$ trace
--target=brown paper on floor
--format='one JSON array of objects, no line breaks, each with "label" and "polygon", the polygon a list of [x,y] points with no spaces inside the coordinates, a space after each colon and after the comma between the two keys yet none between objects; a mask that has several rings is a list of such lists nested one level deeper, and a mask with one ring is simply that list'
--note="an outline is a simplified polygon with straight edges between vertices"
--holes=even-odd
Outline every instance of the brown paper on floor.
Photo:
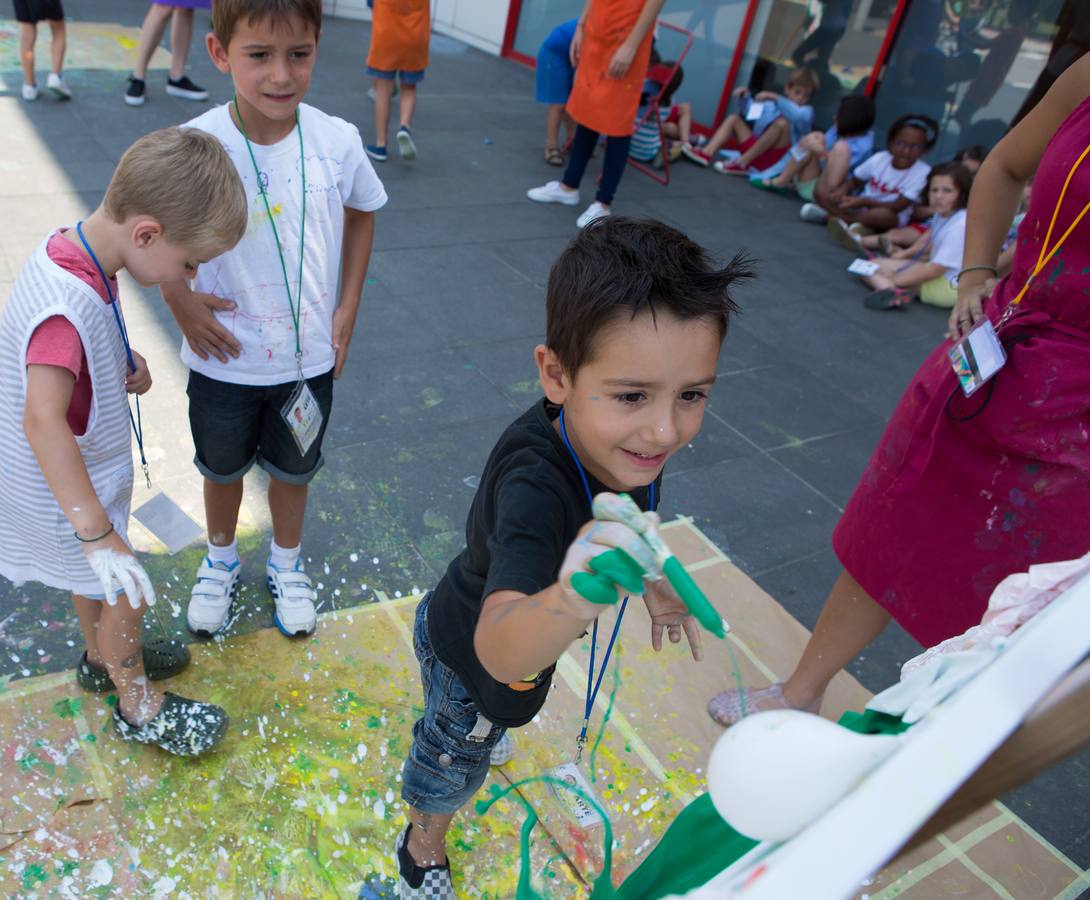
[{"label": "brown paper on floor", "polygon": [[[365,873],[393,874],[389,850],[402,820],[398,774],[422,700],[410,637],[414,598],[382,602],[323,616],[311,640],[291,643],[274,630],[194,646],[194,665],[169,688],[226,706],[233,719],[223,749],[199,761],[180,760],[118,741],[110,729],[106,702],[76,691],[70,674],[18,681],[0,696],[0,791],[27,804],[4,810],[2,843],[15,842],[0,852],[0,890],[5,896],[31,890],[145,896],[181,891],[240,896],[353,896]],[[730,647],[748,685],[759,686],[788,674],[808,635],[805,629],[736,568],[686,519],[665,525],[664,537],[734,629],[726,643],[705,635],[705,660],[694,664],[683,645],[650,651],[648,615],[636,598],[625,615],[616,663],[604,678],[589,736],[593,742],[615,687],[613,715],[595,755],[595,790],[615,828],[614,876],[617,882],[637,865],[685,803],[702,790],[707,755],[721,731],[705,714],[708,697],[733,683]],[[1007,810],[996,803],[877,875],[861,892],[872,897],[941,897],[949,885],[968,886],[965,897],[1076,897],[1090,880]],[[571,760],[582,715],[588,640],[582,640],[561,660],[548,703],[533,723],[513,733],[515,758],[493,774],[480,795]],[[511,898],[518,875],[518,836],[524,809],[509,796],[482,818],[470,809],[457,818],[448,845],[463,894]],[[533,882],[552,897],[581,896],[601,867],[602,829],[582,830],[540,784],[520,789],[542,819],[532,849]],[[822,713],[830,717],[865,704],[869,694],[844,673],[829,690]],[[601,620],[598,661],[614,621],[611,612]],[[55,748],[71,748],[46,766],[41,763]]]}]

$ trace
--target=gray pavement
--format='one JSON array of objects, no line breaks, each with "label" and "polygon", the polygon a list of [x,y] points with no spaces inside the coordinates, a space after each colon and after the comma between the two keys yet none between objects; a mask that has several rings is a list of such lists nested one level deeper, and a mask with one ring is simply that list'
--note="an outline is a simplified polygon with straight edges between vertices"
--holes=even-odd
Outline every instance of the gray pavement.
[{"label": "gray pavement", "polygon": [[[539,396],[531,353],[544,328],[543,291],[549,265],[573,234],[576,210],[531,204],[524,191],[559,174],[541,160],[543,113],[533,104],[533,72],[436,35],[414,129],[422,156],[413,166],[396,159],[377,167],[391,198],[378,220],[376,245],[348,367],[338,389],[326,446],[326,470],[313,484],[304,548],[330,607],[373,601],[376,588],[392,594],[430,586],[462,544],[464,519],[481,465],[502,428]],[[680,162],[665,189],[629,168],[615,202],[618,213],[663,218],[726,258],[744,247],[760,260],[760,278],[738,295],[744,313],[731,326],[703,433],[669,467],[663,492],[663,516],[689,515],[727,554],[809,628],[838,570],[829,535],[903,387],[945,329],[943,312],[919,307],[882,315],[862,308],[863,288],[844,270],[852,256],[832,243],[823,229],[798,221],[796,203]],[[77,97],[70,103],[22,103],[10,53],[2,59],[5,91],[0,99],[0,286],[3,299],[25,257],[47,231],[94,208],[124,147],[150,129],[184,121],[205,107],[165,96],[163,70],[150,73],[148,105],[135,110],[122,104],[125,70],[121,27],[138,28],[147,6],[137,0],[68,0],[73,37],[102,40],[103,59],[67,73]],[[147,357],[157,384],[144,403],[145,432],[156,485],[151,492],[138,484],[134,508],[161,490],[201,523],[200,479],[193,467],[177,329],[158,295],[122,279],[133,344]],[[0,584],[0,680],[71,668],[81,638],[66,597],[39,588]],[[1005,799],[1015,811],[1081,866],[1090,866],[1090,826],[1084,813],[1089,758],[1084,754]],[[374,131],[363,66],[369,26],[331,18],[322,39],[310,102],[358,125],[366,141]],[[247,568],[237,631],[271,625],[271,606],[257,578],[268,538],[261,475],[248,475],[240,542]],[[182,634],[189,579],[203,552],[194,546],[177,554],[145,557],[165,594],[149,627]],[[902,661],[919,651],[912,640],[893,625],[850,669],[871,690],[894,682]],[[230,99],[230,86],[195,45],[189,74],[220,102]],[[152,545],[138,525],[133,534],[141,546]],[[207,30],[207,13],[198,13],[198,34]]]}]

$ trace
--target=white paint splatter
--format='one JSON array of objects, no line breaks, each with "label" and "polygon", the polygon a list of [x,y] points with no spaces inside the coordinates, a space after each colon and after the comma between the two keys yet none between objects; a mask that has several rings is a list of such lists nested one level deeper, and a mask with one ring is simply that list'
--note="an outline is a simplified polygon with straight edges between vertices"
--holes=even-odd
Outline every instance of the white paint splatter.
[{"label": "white paint splatter", "polygon": [[89,885],[92,887],[98,887],[107,885],[111,883],[113,878],[113,870],[109,862],[104,859],[100,859],[93,865],[89,878]]}]

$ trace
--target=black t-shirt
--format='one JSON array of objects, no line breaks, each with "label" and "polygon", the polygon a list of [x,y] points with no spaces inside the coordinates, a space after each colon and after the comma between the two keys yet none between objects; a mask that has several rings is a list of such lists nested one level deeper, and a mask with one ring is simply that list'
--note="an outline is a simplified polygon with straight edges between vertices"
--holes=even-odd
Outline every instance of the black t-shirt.
[{"label": "black t-shirt", "polygon": [[[545,701],[555,665],[537,674],[533,679],[508,686],[492,678],[479,661],[474,646],[475,629],[485,598],[499,590],[515,590],[531,596],[556,583],[564,556],[582,526],[591,518],[591,507],[576,464],[553,424],[560,410],[544,400],[536,403],[505,430],[488,458],[466,524],[467,548],[453,560],[432,594],[428,611],[428,636],[436,656],[458,675],[481,712],[494,724],[516,728],[532,720]],[[645,487],[631,493],[641,509],[648,510],[649,490]],[[611,490],[586,473],[592,495]]]}]

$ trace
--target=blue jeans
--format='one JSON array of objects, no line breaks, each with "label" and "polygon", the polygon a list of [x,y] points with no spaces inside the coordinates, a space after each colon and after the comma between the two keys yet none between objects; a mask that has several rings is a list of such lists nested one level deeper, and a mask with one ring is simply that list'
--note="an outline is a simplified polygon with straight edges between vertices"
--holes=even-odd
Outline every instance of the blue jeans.
[{"label": "blue jeans", "polygon": [[[414,650],[420,664],[425,706],[423,716],[413,725],[413,742],[402,771],[402,800],[421,812],[432,814],[451,814],[467,804],[480,788],[488,774],[490,752],[506,730],[488,722],[481,715],[458,676],[434,655],[427,633],[427,607],[431,596],[429,592],[417,607],[414,626]],[[476,728],[480,719],[483,728]]]}]

